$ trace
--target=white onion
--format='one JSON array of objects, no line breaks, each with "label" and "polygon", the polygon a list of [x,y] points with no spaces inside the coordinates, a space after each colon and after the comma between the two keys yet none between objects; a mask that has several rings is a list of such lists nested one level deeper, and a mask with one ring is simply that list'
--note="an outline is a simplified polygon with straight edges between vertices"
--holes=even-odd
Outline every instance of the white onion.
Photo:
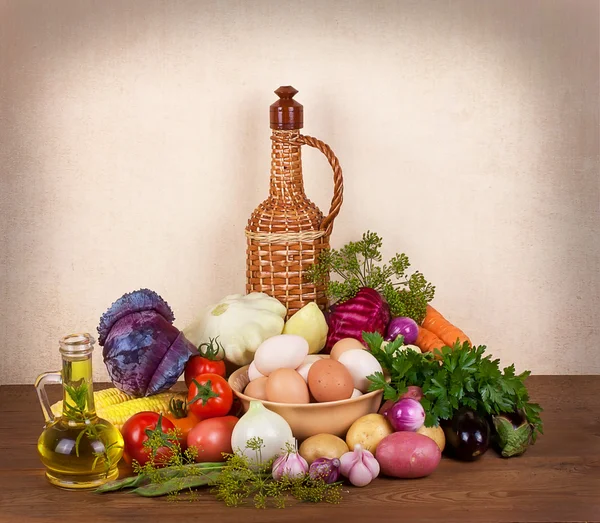
[{"label": "white onion", "polygon": [[254,400],[250,402],[249,410],[243,415],[234,427],[231,440],[233,452],[246,455],[251,461],[257,461],[258,457],[256,451],[247,448],[247,442],[253,438],[262,438],[263,446],[260,453],[260,459],[264,462],[273,458],[285,451],[287,442],[293,446],[295,442],[290,426],[284,418],[278,414],[269,410],[259,401]]}]

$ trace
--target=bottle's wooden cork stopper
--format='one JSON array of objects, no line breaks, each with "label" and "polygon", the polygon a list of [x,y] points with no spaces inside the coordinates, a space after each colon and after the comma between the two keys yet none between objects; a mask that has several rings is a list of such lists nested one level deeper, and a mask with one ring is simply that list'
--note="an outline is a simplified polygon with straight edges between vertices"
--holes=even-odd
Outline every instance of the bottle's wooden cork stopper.
[{"label": "bottle's wooden cork stopper", "polygon": [[270,125],[271,129],[284,130],[302,129],[303,125],[303,106],[292,98],[298,91],[291,86],[281,86],[275,92],[280,98],[270,106]]}]

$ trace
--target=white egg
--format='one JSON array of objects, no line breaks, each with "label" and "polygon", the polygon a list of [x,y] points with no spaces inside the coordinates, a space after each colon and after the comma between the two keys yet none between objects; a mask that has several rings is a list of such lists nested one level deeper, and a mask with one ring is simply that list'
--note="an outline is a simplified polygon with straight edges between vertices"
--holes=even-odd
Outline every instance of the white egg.
[{"label": "white egg", "polygon": [[302,363],[296,370],[303,378],[308,383],[308,373],[312,364],[321,359],[323,359],[322,355],[309,354],[309,355],[305,357]]},{"label": "white egg", "polygon": [[370,383],[366,377],[376,372],[383,372],[382,368],[378,361],[369,351],[358,349],[352,349],[341,354],[338,359],[339,362],[346,366],[352,377],[354,384],[354,388],[364,393],[368,390]]},{"label": "white egg", "polygon": [[255,352],[254,361],[257,370],[266,377],[273,371],[282,368],[296,369],[301,365],[308,354],[309,348],[308,342],[302,336],[287,334],[281,334],[269,338],[261,343]]},{"label": "white egg", "polygon": [[308,382],[308,373],[313,363],[304,363],[297,368],[296,371],[301,375],[305,382]]},{"label": "white egg", "polygon": [[351,398],[355,398],[363,395],[363,394],[360,390],[356,389],[354,389],[352,394],[351,397]]},{"label": "white egg", "polygon": [[247,372],[248,374],[249,381],[252,381],[256,379],[264,376],[263,374],[259,372],[253,360],[250,364]]}]

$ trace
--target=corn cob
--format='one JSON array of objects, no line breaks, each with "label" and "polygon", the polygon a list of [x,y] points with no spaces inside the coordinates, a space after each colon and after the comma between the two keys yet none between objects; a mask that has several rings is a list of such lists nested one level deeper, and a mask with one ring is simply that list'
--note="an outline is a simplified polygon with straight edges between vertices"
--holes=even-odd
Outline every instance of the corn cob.
[{"label": "corn cob", "polygon": [[[115,388],[110,388],[98,392],[94,392],[94,401],[97,415],[102,418],[110,422],[120,430],[127,419],[138,412],[149,411],[165,414],[169,412],[169,403],[172,398],[185,400],[186,393],[163,392],[152,396],[141,398],[135,398]],[[62,415],[62,408],[63,404],[62,400],[55,403],[51,406],[52,413],[56,416]]]},{"label": "corn cob", "polygon": [[[100,391],[94,392],[94,402],[96,410],[105,408],[112,405],[122,403],[129,400],[134,399],[134,397],[125,393],[114,387],[112,387]],[[61,400],[52,405],[51,409],[54,416],[58,416],[62,415],[62,411],[63,401]]]},{"label": "corn cob", "polygon": [[139,412],[146,411],[153,411],[164,415],[169,413],[169,403],[172,398],[182,400],[186,400],[187,394],[185,393],[164,392],[155,395],[142,398],[138,398],[109,406],[103,409],[95,409],[98,416],[110,422],[120,430],[124,424],[130,417]]}]

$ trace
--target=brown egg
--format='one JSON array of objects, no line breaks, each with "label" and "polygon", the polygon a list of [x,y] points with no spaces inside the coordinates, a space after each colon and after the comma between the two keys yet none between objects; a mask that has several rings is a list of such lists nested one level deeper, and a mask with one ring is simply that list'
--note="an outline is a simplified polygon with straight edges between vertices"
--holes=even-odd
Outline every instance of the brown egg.
[{"label": "brown egg", "polygon": [[365,346],[358,340],[351,338],[343,338],[334,344],[330,352],[330,358],[334,360],[338,360],[340,355],[345,352],[349,350],[356,349],[361,349],[366,350]]},{"label": "brown egg", "polygon": [[249,383],[244,390],[244,394],[252,398],[264,400],[268,399],[267,398],[266,389],[267,377],[259,377]]},{"label": "brown egg", "polygon": [[350,398],[353,392],[354,388],[352,376],[343,364],[331,359],[323,359],[312,364],[308,374],[308,385],[311,393],[318,402],[327,402],[341,400]]},{"label": "brown egg", "polygon": [[281,368],[270,373],[266,383],[266,393],[268,401],[283,403],[304,404],[310,402],[308,386],[302,377],[297,371],[287,368]]}]

